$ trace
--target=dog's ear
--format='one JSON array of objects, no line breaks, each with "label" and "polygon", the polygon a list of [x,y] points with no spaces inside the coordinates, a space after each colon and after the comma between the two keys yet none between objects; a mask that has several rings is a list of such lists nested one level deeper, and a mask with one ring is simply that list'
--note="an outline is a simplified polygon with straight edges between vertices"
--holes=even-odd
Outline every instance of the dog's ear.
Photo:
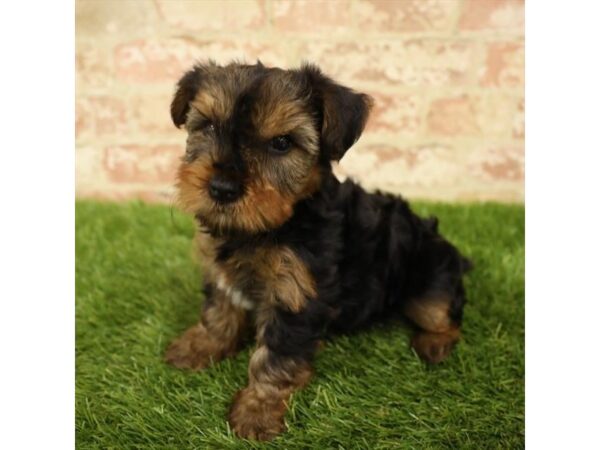
[{"label": "dog's ear", "polygon": [[190,103],[195,97],[200,85],[200,71],[198,67],[194,67],[193,69],[185,73],[184,75],[177,84],[176,91],[172,101],[170,110],[172,119],[175,126],[179,128],[185,123],[190,107]]},{"label": "dog's ear", "polygon": [[366,124],[374,100],[366,94],[356,92],[351,89],[338,84],[323,74],[319,68],[310,64],[306,64],[300,69],[300,73],[308,84],[313,98],[320,111],[321,119],[321,146],[326,158],[330,160],[340,160],[345,153],[358,139],[362,133]]},{"label": "dog's ear", "polygon": [[196,65],[193,69],[185,73],[184,75],[177,84],[176,89],[170,108],[172,120],[176,127],[180,127],[185,123],[190,107],[190,103],[195,97],[200,87],[204,69],[201,65]]}]

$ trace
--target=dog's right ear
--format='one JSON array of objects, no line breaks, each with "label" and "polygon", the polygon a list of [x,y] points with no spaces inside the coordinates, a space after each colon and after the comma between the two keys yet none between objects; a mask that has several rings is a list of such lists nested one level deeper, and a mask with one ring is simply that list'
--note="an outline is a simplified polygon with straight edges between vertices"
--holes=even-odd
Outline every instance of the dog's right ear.
[{"label": "dog's right ear", "polygon": [[177,89],[171,104],[171,115],[174,125],[179,128],[185,123],[190,107],[190,103],[195,97],[200,87],[202,75],[202,70],[200,66],[195,66],[193,69],[184,74],[177,84]]}]

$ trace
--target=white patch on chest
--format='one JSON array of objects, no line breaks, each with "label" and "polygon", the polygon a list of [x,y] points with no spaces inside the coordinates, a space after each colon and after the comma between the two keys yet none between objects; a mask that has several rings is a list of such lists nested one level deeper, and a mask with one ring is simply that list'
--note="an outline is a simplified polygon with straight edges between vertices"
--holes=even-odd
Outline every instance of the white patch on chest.
[{"label": "white patch on chest", "polygon": [[241,290],[236,289],[229,285],[227,283],[223,275],[219,275],[217,282],[217,287],[227,295],[231,303],[236,306],[247,310],[251,310],[255,308],[255,303],[244,295]]}]

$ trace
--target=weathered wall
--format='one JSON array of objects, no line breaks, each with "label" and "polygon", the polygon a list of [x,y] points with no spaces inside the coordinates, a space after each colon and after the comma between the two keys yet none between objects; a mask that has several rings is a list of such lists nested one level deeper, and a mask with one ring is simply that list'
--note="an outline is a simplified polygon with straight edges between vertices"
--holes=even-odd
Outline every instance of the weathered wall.
[{"label": "weathered wall", "polygon": [[177,78],[197,59],[212,58],[222,63],[238,57],[251,62],[259,58],[267,65],[296,66],[305,59],[318,63],[329,75],[354,88],[369,93],[377,102],[365,134],[342,161],[338,171],[362,182],[365,186],[404,194],[411,199],[523,201],[524,167],[524,2],[520,0],[400,0],[302,1],[250,0],[228,1],[114,0],[77,0],[76,5],[76,183],[77,196],[118,199],[133,198],[169,202],[172,198],[174,169],[184,149],[184,132],[174,128],[169,118],[169,104]]}]

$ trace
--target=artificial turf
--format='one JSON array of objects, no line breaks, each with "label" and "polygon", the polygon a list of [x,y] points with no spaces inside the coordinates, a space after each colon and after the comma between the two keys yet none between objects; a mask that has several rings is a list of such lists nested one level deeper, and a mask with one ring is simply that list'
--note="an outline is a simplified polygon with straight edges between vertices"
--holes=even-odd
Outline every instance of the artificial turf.
[{"label": "artificial turf", "polygon": [[183,372],[166,365],[162,359],[166,344],[197,320],[201,296],[201,278],[191,256],[192,221],[168,207],[138,203],[114,204],[79,201],[76,207],[76,440],[78,448],[126,449],[133,448],[314,448],[318,449],[451,448],[524,448],[524,207],[491,204],[475,205],[414,204],[417,212],[439,216],[441,231],[475,262],[475,270],[468,275],[466,285],[469,300],[463,323],[463,340],[445,363],[429,368],[408,348],[409,330],[400,324],[386,324],[358,334],[338,337],[327,343],[315,359],[316,376],[307,388],[293,396],[287,416],[289,431],[267,444],[238,440],[230,431],[225,419],[232,395],[246,383],[249,349],[200,373]]}]

